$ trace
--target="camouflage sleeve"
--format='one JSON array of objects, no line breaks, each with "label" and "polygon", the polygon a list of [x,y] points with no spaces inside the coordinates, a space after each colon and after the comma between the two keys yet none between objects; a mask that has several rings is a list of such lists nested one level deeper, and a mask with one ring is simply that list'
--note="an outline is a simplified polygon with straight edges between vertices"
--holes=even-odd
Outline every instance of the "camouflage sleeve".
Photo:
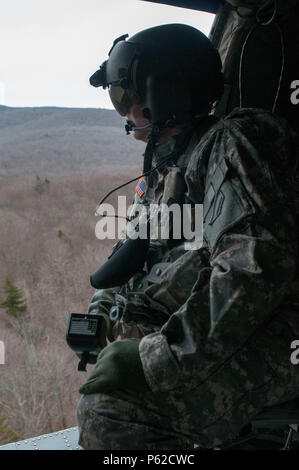
[{"label": "camouflage sleeve", "polygon": [[[204,236],[210,252],[209,264],[199,268],[196,281],[187,300],[169,319],[159,332],[147,336],[141,340],[139,351],[147,381],[153,391],[173,390],[182,386],[195,387],[204,380],[248,341],[255,332],[279,305],[287,292],[289,283],[293,280],[296,268],[297,244],[295,217],[290,194],[290,182],[286,172],[288,155],[287,139],[279,125],[271,122],[264,126],[262,137],[256,129],[246,132],[238,125],[233,126],[225,125],[211,136],[204,148],[191,156],[191,169],[188,174],[190,191],[198,202],[203,202],[204,220]],[[288,174],[293,171],[288,167]],[[200,196],[201,185],[203,190]]]}]

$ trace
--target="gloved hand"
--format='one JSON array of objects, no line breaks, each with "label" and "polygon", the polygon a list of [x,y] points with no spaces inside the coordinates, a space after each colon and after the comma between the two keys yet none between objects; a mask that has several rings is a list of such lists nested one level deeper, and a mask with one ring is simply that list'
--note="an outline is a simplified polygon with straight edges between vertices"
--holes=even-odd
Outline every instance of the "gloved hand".
[{"label": "gloved hand", "polygon": [[[103,325],[100,332],[99,344],[97,349],[91,353],[87,362],[91,364],[96,364],[97,355],[107,344],[107,338],[110,342],[113,340],[112,329],[112,325],[109,316],[110,307],[114,305],[115,299],[114,295],[116,290],[112,288],[110,289],[98,289],[94,292],[90,305],[89,303],[88,314],[93,315],[99,315],[103,317]],[[81,359],[82,359],[82,353],[75,353]]]},{"label": "gloved hand", "polygon": [[114,295],[116,291],[116,290],[112,288],[108,289],[97,289],[94,293],[90,305],[89,303],[88,314],[94,314],[105,313],[109,315],[110,308],[114,305],[115,301],[115,299]]},{"label": "gloved hand", "polygon": [[105,393],[113,390],[126,389],[142,392],[151,391],[145,379],[142,365],[139,353],[139,345],[140,339],[135,339],[131,338],[113,342],[108,345],[99,353],[95,367],[85,384],[78,390],[82,394],[88,394],[101,392]]}]

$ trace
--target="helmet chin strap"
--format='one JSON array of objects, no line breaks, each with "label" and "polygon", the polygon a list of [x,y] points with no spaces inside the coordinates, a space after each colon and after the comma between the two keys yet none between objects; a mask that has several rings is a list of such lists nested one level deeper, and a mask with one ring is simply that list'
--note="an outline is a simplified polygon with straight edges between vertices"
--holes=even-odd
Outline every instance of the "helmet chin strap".
[{"label": "helmet chin strap", "polygon": [[157,125],[150,123],[144,126],[135,126],[133,122],[129,120],[126,121],[125,129],[128,135],[132,131],[139,130],[143,130],[151,127],[151,131],[148,137],[148,142],[145,150],[143,168],[143,175],[144,173],[148,174],[148,187],[152,187],[152,180],[151,176],[152,163],[154,148],[160,137],[161,133],[161,127]]},{"label": "helmet chin strap", "polygon": [[152,167],[152,162],[154,150],[155,146],[159,140],[161,133],[161,128],[157,125],[152,125],[151,133],[149,134],[148,138],[148,142],[145,151],[144,156],[143,169],[143,173],[148,173],[147,179],[148,187],[152,187],[152,175],[151,171]]}]

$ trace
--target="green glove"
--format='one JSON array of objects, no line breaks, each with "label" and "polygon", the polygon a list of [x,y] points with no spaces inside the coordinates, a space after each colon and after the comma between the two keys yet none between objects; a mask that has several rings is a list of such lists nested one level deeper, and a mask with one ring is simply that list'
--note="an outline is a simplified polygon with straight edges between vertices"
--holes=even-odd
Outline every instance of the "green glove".
[{"label": "green glove", "polygon": [[82,394],[89,394],[101,392],[105,393],[110,391],[122,389],[128,389],[140,392],[151,391],[146,382],[141,361],[139,354],[139,345],[140,339],[130,338],[111,343],[107,346],[99,353],[95,367],[85,384],[78,390]]}]

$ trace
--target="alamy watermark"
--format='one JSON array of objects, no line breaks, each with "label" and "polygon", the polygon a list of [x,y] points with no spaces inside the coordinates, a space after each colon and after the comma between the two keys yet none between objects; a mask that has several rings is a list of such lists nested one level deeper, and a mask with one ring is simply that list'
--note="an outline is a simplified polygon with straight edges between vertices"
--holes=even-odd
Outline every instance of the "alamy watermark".
[{"label": "alamy watermark", "polygon": [[203,204],[197,204],[193,205],[189,204],[180,205],[176,203],[169,205],[163,203],[159,204],[150,204],[146,206],[143,204],[135,204],[131,205],[127,208],[125,196],[118,196],[117,210],[110,204],[103,204],[97,208],[96,215],[104,215],[96,224],[95,231],[96,237],[101,240],[106,239],[138,238],[143,239],[149,238],[152,240],[166,240],[171,239],[184,241],[184,246],[185,250],[195,250],[201,247],[203,239]]},{"label": "alamy watermark", "polygon": [[298,365],[299,363],[299,340],[295,340],[291,342],[290,348],[295,351],[291,352],[290,360],[293,365]]},{"label": "alamy watermark", "polygon": [[299,103],[299,80],[295,80],[291,82],[290,88],[293,90],[294,90],[291,94],[290,99],[292,104],[294,105],[298,105]]},{"label": "alamy watermark", "polygon": [[5,345],[3,341],[0,341],[0,365],[4,365],[5,363]]}]

